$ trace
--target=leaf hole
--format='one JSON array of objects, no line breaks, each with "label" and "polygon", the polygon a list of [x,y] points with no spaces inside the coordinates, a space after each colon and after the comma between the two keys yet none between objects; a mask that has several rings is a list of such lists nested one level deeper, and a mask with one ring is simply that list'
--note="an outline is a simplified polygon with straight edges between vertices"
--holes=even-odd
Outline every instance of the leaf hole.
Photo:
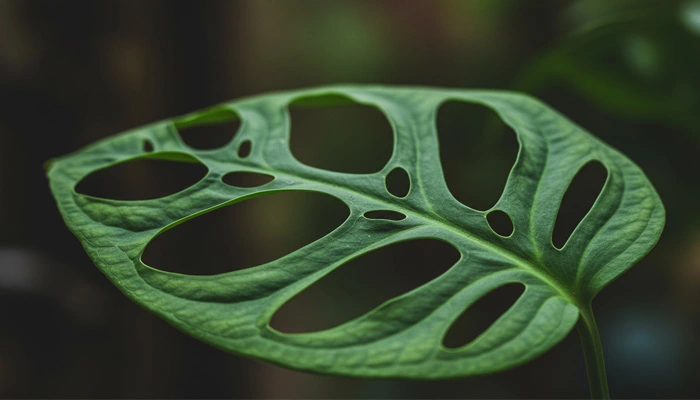
[{"label": "leaf hole", "polygon": [[102,169],[93,172],[81,180],[75,187],[75,191],[81,194],[97,197],[118,200],[144,200],[160,198],[177,193],[195,184],[207,174],[208,169],[196,159],[181,153],[152,153],[147,157],[127,161]]},{"label": "leaf hole", "polygon": [[445,242],[433,239],[419,239],[403,242],[395,243],[367,253],[337,268],[298,294],[280,308],[271,319],[270,326],[281,332],[288,333],[313,332],[331,328],[356,318],[374,309],[386,301],[406,293],[440,276],[459,260],[460,255],[456,248]]},{"label": "leaf hole", "polygon": [[607,169],[598,161],[590,161],[579,170],[571,182],[563,198],[558,211],[552,234],[552,243],[557,249],[561,249],[568,240],[572,233],[590,210],[602,191],[604,185],[608,175]]},{"label": "leaf hole", "polygon": [[183,142],[191,148],[202,150],[208,150],[220,148],[230,143],[241,126],[241,121],[236,113],[227,109],[222,109],[203,113],[195,119],[176,122],[175,125]]},{"label": "leaf hole", "polygon": [[440,159],[448,189],[457,200],[468,207],[478,210],[487,210],[494,206],[503,192],[507,178],[515,162],[519,148],[516,135],[492,109],[482,105],[460,101],[447,101],[438,109],[437,126],[440,148]]},{"label": "leaf hole", "polygon": [[252,188],[262,186],[274,180],[274,177],[270,175],[252,172],[237,171],[235,172],[231,172],[225,175],[222,179],[223,182],[231,186],[242,188]]},{"label": "leaf hole", "polygon": [[166,271],[194,275],[211,275],[243,269],[273,261],[318,240],[342,224],[349,215],[349,208],[335,197],[318,192],[279,192],[244,200],[198,216],[178,225],[156,237],[148,244],[141,258],[147,265]]},{"label": "leaf hole", "polygon": [[314,167],[338,172],[355,173],[372,173],[381,170],[391,156],[393,148],[393,135],[391,126],[383,113],[376,107],[355,103],[347,97],[336,95],[328,95],[316,97],[297,99],[289,108],[291,128],[290,146],[293,154],[301,163]]},{"label": "leaf hole", "polygon": [[389,210],[374,210],[372,211],[368,211],[364,213],[364,217],[370,219],[389,220],[396,221],[404,220],[407,216],[402,213],[398,212]]},{"label": "leaf hole", "polygon": [[525,285],[518,283],[509,283],[490,292],[468,307],[453,323],[448,330],[443,339],[443,346],[450,349],[460,348],[471,343],[495,323],[498,318],[509,310],[521,296],[525,289]]},{"label": "leaf hole", "polygon": [[401,167],[395,168],[386,176],[385,183],[388,192],[397,197],[403,198],[409,193],[411,184],[410,183],[410,179],[408,173]]},{"label": "leaf hole", "polygon": [[495,210],[488,213],[486,217],[489,225],[494,232],[501,236],[505,237],[509,237],[514,231],[514,227],[511,219],[508,214],[500,210]]},{"label": "leaf hole", "polygon": [[249,140],[244,140],[240,145],[238,151],[238,156],[241,158],[246,158],[250,155],[252,147],[252,142]]},{"label": "leaf hole", "polygon": [[152,142],[150,140],[146,139],[143,142],[143,151],[146,153],[150,153],[154,151],[154,146]]}]

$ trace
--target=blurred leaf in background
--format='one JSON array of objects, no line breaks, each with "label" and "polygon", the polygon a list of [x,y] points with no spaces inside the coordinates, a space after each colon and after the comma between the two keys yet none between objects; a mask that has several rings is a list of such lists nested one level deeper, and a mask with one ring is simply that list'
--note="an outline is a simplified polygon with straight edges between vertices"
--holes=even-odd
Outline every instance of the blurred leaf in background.
[{"label": "blurred leaf in background", "polygon": [[664,2],[641,0],[612,2],[600,0],[583,0],[575,3],[564,14],[564,19],[574,27],[574,32],[547,51],[524,70],[516,86],[530,92],[541,92],[554,85],[560,85],[576,92],[600,107],[626,119],[654,121],[676,127],[695,136],[695,141],[700,142],[700,84],[700,1],[692,0],[682,2],[672,1]]}]

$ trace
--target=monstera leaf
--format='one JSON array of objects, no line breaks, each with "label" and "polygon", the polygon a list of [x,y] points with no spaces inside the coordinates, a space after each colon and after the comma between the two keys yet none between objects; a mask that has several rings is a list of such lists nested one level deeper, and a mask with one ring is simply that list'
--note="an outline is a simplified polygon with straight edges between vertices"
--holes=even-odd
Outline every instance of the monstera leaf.
[{"label": "monstera leaf", "polygon": [[[120,134],[50,163],[48,173],[52,190],[65,221],[102,272],[131,299],[191,335],[220,348],[297,369],[363,377],[398,377],[436,379],[491,373],[521,364],[545,352],[567,335],[579,319],[588,363],[598,370],[599,387],[605,380],[600,356],[600,342],[589,305],[600,290],[634,264],[655,245],[664,224],[664,207],[652,186],[636,164],[534,98],[507,92],[371,86],[334,86],[264,95],[232,102]],[[328,235],[277,260],[251,268],[212,276],[194,276],[165,272],[145,265],[140,258],[152,238],[187,220],[235,202],[283,191],[325,192],[349,206],[350,217]],[[436,239],[452,244],[462,254],[458,262],[442,275],[412,291],[392,299],[359,318],[330,329],[311,333],[283,334],[268,326],[271,318],[287,301],[344,263],[381,247],[417,238]],[[478,211],[461,204],[450,194],[441,169],[435,119],[438,106],[449,100],[478,103],[494,110],[517,134],[520,150],[500,199],[491,210]],[[297,161],[290,152],[290,120],[287,108],[291,103],[321,106],[341,101],[362,103],[382,110],[394,129],[394,154],[379,173],[348,174],[313,168]],[[97,198],[77,193],[74,186],[92,172],[138,158],[162,158],[184,162],[197,160],[209,168],[205,178],[180,192],[158,199],[128,201]],[[551,235],[561,201],[575,174],[590,161],[602,162],[608,173],[607,180],[594,205],[560,250],[553,245]],[[460,348],[449,349],[442,345],[445,332],[468,307],[495,289],[514,282],[526,286],[521,298],[477,339]],[[233,141],[216,150],[196,150],[185,145],[175,127],[213,124],[239,117],[242,125]],[[273,176],[272,182],[251,189],[226,185],[221,178],[236,170]],[[508,214],[514,231],[505,238],[490,228],[487,216],[496,210]],[[391,194],[385,182],[390,173],[407,174],[411,184],[408,193]],[[382,209],[406,216],[399,220],[366,218],[365,213]],[[251,145],[250,154],[239,155],[239,147]]]}]

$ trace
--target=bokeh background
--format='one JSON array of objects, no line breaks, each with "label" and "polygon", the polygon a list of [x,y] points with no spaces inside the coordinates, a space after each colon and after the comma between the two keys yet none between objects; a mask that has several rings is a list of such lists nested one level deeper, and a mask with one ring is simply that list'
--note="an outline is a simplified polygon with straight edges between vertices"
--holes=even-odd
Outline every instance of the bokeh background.
[{"label": "bokeh background", "polygon": [[[127,300],[93,265],[61,220],[44,178],[43,163],[120,131],[246,95],[332,83],[379,83],[521,90],[537,96],[630,157],[647,173],[667,207],[667,225],[658,246],[641,262],[603,291],[594,303],[605,351],[612,396],[626,398],[683,398],[700,396],[700,184],[700,2],[665,0],[429,0],[82,1],[0,0],[0,324],[0,397],[357,398],[585,398],[589,394],[576,331],[535,362],[492,376],[446,381],[360,380],[295,372],[216,350],[191,338]],[[153,266],[193,273],[225,272],[284,254],[330,230],[343,218],[343,208],[317,199],[271,197],[227,207],[218,217],[195,222],[153,243]],[[356,268],[296,303],[279,320],[281,329],[318,329],[341,322],[376,305],[373,292],[419,284],[426,268],[447,268],[454,259],[441,243],[421,243],[355,261]],[[484,110],[459,104],[446,106],[437,123],[445,150],[441,155],[451,189],[482,210],[497,199],[514,156],[513,136]],[[296,156],[308,164],[360,170],[386,160],[387,128],[380,116],[357,108],[292,111],[292,146]],[[98,180],[89,190],[117,193],[151,192],[162,186],[183,184],[194,172],[138,165]],[[561,223],[574,227],[598,178],[593,174],[584,180]],[[509,303],[495,299],[471,317],[485,328]]]}]

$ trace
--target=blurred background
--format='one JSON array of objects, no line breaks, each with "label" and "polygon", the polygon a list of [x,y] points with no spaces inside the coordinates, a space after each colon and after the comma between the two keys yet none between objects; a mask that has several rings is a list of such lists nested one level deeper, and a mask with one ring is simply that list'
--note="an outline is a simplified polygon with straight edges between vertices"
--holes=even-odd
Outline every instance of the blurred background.
[{"label": "blurred background", "polygon": [[[360,380],[295,372],[216,350],[187,336],[129,301],[97,270],[62,221],[44,178],[43,162],[121,131],[246,95],[332,83],[376,83],[521,90],[537,96],[631,158],[645,171],[665,202],[668,223],[658,245],[644,260],[604,290],[594,302],[603,341],[612,396],[624,398],[687,398],[700,396],[700,184],[700,1],[659,0],[428,0],[82,1],[0,0],[0,373],[0,397],[359,398],[584,398],[589,395],[576,331],[535,362],[492,376],[446,381]],[[324,235],[344,220],[346,209],[321,195],[284,194],[240,203],[187,223],[152,242],[143,258],[156,268],[198,274],[225,272],[271,260]],[[445,243],[424,241],[377,252],[354,261],[291,302],[276,315],[272,325],[283,331],[307,331],[337,325],[433,277],[420,271],[444,271],[457,258]],[[447,181],[456,198],[478,209],[487,209],[497,200],[518,147],[513,136],[490,112],[471,105],[447,103],[437,120]],[[309,165],[354,172],[378,171],[391,153],[390,127],[378,112],[358,105],[334,108],[292,110],[292,152]],[[135,164],[98,179],[85,191],[151,195],[189,185],[201,172]],[[591,205],[605,175],[583,172],[560,214],[562,242]],[[518,297],[518,290],[479,304],[467,319],[484,329]],[[215,134],[233,136],[235,126]]]}]

